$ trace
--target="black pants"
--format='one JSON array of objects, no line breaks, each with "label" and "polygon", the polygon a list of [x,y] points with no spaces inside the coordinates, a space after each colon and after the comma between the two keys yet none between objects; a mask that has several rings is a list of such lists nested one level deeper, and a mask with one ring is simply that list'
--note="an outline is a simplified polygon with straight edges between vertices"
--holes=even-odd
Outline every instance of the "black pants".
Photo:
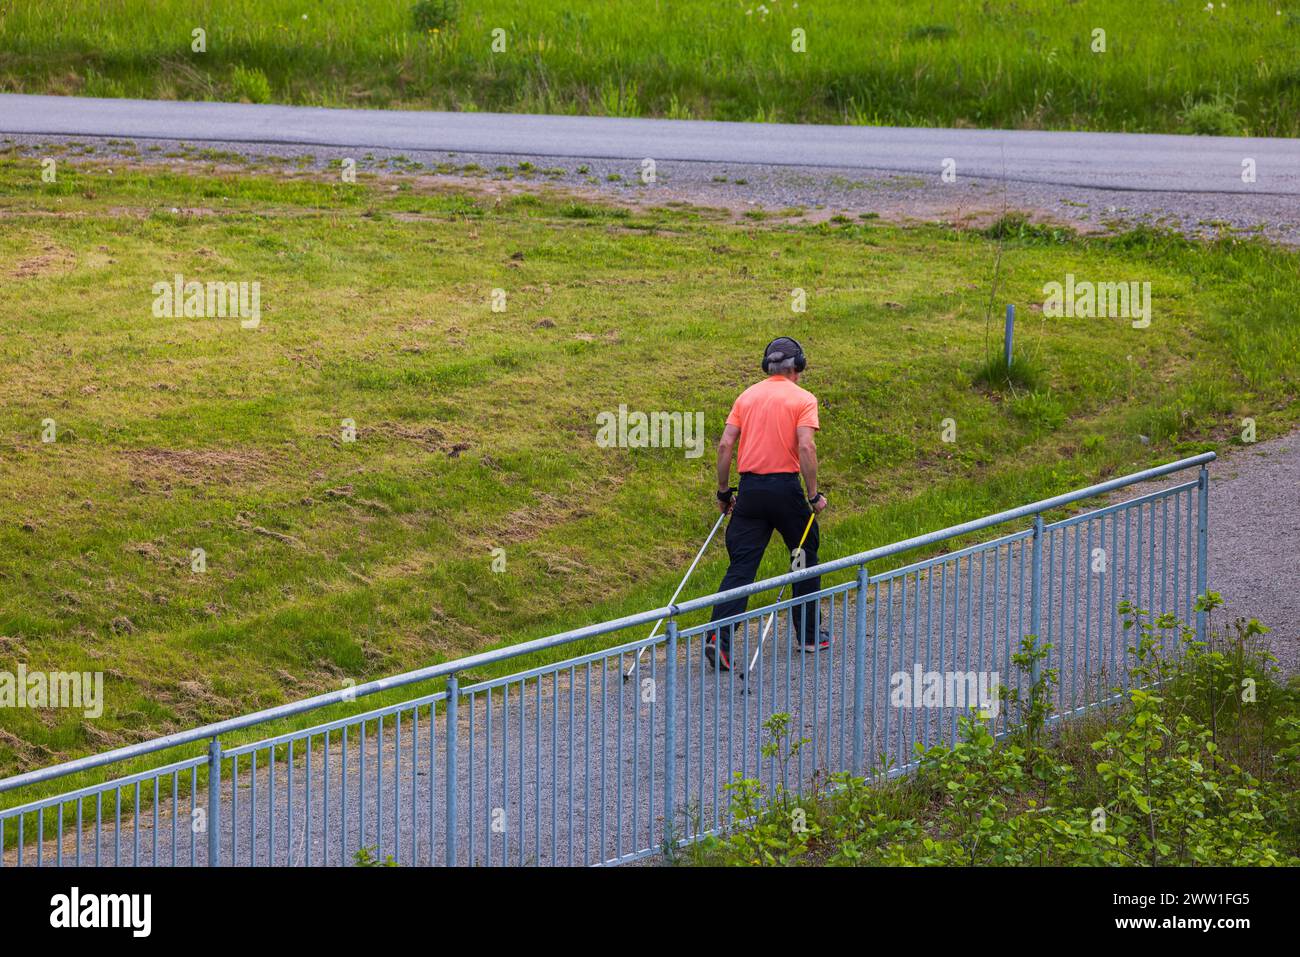
[{"label": "black pants", "polygon": [[[789,553],[796,549],[811,512],[797,473],[764,474],[744,473],[740,479],[737,498],[727,527],[726,542],[731,563],[719,587],[723,591],[753,583],[774,529],[780,533]],[[804,605],[793,606],[793,627],[804,643],[811,644],[818,640],[818,603],[814,601]],[[805,568],[816,565],[819,540],[818,524],[815,519],[803,544]],[[715,605],[711,620],[716,621],[742,613],[748,605],[745,597]],[[820,590],[820,577],[814,577],[795,583],[792,594],[796,598]],[[729,656],[732,627],[723,627],[719,639],[722,648]]]}]

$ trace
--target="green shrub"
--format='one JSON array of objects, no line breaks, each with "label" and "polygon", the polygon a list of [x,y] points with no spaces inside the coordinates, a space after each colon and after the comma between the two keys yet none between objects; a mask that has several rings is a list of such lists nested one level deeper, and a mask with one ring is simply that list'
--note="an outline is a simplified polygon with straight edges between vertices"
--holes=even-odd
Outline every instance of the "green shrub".
[{"label": "green shrub", "polygon": [[[1220,866],[1300,864],[1300,810],[1293,796],[1300,781],[1300,686],[1280,685],[1274,661],[1259,642],[1266,630],[1257,621],[1240,619],[1225,633],[1208,627],[1205,640],[1171,614],[1154,616],[1123,601],[1118,608],[1131,642],[1133,684],[1120,707],[1071,720],[1065,728],[1083,729],[1092,739],[1086,748],[1071,748],[1066,730],[1049,724],[1058,672],[1046,666],[1051,647],[1027,635],[1013,661],[1021,676],[1014,692],[1000,689],[1016,727],[1000,744],[986,721],[975,714],[960,719],[957,743],[918,750],[915,775],[875,785],[843,773],[830,779],[832,786],[795,799],[781,787],[768,796],[756,780],[737,781],[732,792],[737,831],[703,842],[690,856],[695,863],[968,866]],[[779,780],[802,742],[786,748],[789,716],[775,715],[766,726],[772,738],[763,753],[780,762]],[[1211,591],[1195,602],[1209,624],[1222,599]]]},{"label": "green shrub", "polygon": [[234,95],[238,100],[254,103],[267,103],[271,101],[271,89],[268,79],[260,69],[254,68],[246,68],[238,64],[234,69],[232,80],[232,88]]},{"label": "green shrub", "polygon": [[453,25],[459,13],[459,0],[419,0],[413,6],[411,12],[412,22],[417,30],[424,32],[446,29]]},{"label": "green shrub", "polygon": [[1017,211],[1009,211],[1001,216],[989,226],[979,232],[982,236],[993,239],[1012,239],[1039,244],[1063,244],[1076,237],[1074,230],[1066,226],[1036,223],[1030,221],[1027,214]]},{"label": "green shrub", "polygon": [[1234,111],[1235,103],[1221,95],[1217,95],[1213,98],[1192,103],[1186,98],[1181,116],[1185,131],[1196,135],[1235,136],[1244,135],[1246,131],[1246,121]]},{"label": "green shrub", "polygon": [[1010,388],[1036,392],[1043,385],[1043,375],[1025,356],[1014,356],[1009,366],[1003,354],[1000,353],[985,360],[973,373],[972,380],[975,384],[998,390]]}]

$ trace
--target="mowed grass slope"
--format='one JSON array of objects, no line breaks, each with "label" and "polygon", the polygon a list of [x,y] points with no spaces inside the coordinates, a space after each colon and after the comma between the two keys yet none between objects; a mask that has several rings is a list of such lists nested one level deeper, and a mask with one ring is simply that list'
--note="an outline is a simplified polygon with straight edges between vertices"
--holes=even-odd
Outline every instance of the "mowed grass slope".
[{"label": "mowed grass slope", "polygon": [[[72,712],[0,709],[0,774],[51,761],[663,603],[713,519],[712,450],[734,395],[757,378],[760,348],[777,333],[798,335],[811,357],[806,383],[822,400],[821,477],[833,504],[824,517],[824,558],[841,556],[1232,440],[1244,415],[1257,418],[1262,439],[1297,420],[1297,255],[1249,242],[1199,246],[1149,233],[1085,241],[1051,229],[1015,227],[1003,244],[992,321],[985,322],[998,242],[976,233],[858,223],[734,223],[723,213],[677,206],[629,211],[542,193],[495,200],[411,178],[343,185],[307,176],[62,165],[58,184],[41,184],[34,160],[0,160],[0,667],[106,672],[106,715],[93,723]],[[1099,281],[1150,280],[1155,316],[1146,330],[1122,320],[1042,318],[1042,285],[1069,272]],[[678,449],[599,448],[596,415],[623,404],[634,410],[704,412],[709,447],[695,460]],[[155,318],[153,285],[185,279],[261,282],[261,326],[244,330],[236,318]],[[983,389],[972,378],[999,343],[1003,301],[1022,304],[1018,346],[1041,380],[1036,391]],[[687,594],[712,591],[726,563],[720,545],[707,557]],[[794,287],[808,292],[807,313],[790,312]],[[784,570],[780,546],[770,550],[765,575]],[[940,440],[944,419],[956,420],[957,442]],[[507,292],[506,312],[490,310],[494,288]],[[505,548],[506,571],[491,571],[493,548]],[[192,572],[192,549],[206,552],[206,573]],[[54,419],[58,441],[41,442],[44,420]],[[343,442],[342,420],[355,421],[357,441]]]},{"label": "mowed grass slope", "polygon": [[[576,4],[554,0],[235,0],[197,5],[187,0],[10,0],[0,6],[0,90],[119,97],[249,100],[344,106],[370,106],[798,122],[1300,135],[1300,0],[1242,0],[1208,7],[1204,0],[1158,0],[1140,5],[1117,0],[1027,0],[1015,4],[944,0],[921,3],[863,3],[858,0],[728,0],[620,0]],[[195,29],[206,30],[206,51],[192,51]],[[804,30],[806,53],[793,52],[794,29]],[[1105,32],[1105,52],[1094,52],[1097,29]]]}]

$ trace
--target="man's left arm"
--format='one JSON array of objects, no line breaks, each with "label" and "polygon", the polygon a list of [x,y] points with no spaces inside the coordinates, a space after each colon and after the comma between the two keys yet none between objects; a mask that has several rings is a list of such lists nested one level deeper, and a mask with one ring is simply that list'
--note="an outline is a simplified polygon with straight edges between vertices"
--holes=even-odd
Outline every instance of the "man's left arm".
[{"label": "man's left arm", "polygon": [[812,509],[816,512],[822,511],[828,505],[824,494],[819,497],[818,478],[818,466],[815,441],[814,437],[820,426],[817,399],[808,393],[806,403],[800,414],[796,429],[798,454],[800,468]]},{"label": "man's left arm", "polygon": [[818,482],[817,478],[818,466],[814,436],[816,430],[808,426],[798,426],[797,431],[797,439],[800,468],[810,503],[815,511],[820,512],[827,504],[824,496],[818,499]]}]

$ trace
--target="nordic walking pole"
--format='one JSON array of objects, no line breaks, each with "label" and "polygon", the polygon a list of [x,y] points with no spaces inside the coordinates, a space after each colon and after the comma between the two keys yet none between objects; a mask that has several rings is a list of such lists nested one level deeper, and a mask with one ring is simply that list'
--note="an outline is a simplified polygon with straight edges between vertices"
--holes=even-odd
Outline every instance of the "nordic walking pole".
[{"label": "nordic walking pole", "polygon": [[[760,637],[760,641],[752,660],[744,675],[748,674],[756,665],[765,640],[775,620],[777,612],[775,608],[768,618]],[[813,510],[797,547],[796,551],[800,553],[817,513]],[[783,595],[785,586],[783,585],[779,591],[774,603],[779,604]]]},{"label": "nordic walking pole", "polygon": [[[729,513],[720,514],[717,521],[689,567],[685,575],[670,599],[667,605],[672,606],[684,587],[721,524]],[[647,644],[640,649],[635,661],[623,678],[624,684],[628,681],[639,665],[642,656],[649,645]],[[648,641],[655,637],[664,619],[660,618],[655,624],[649,636]]]}]

